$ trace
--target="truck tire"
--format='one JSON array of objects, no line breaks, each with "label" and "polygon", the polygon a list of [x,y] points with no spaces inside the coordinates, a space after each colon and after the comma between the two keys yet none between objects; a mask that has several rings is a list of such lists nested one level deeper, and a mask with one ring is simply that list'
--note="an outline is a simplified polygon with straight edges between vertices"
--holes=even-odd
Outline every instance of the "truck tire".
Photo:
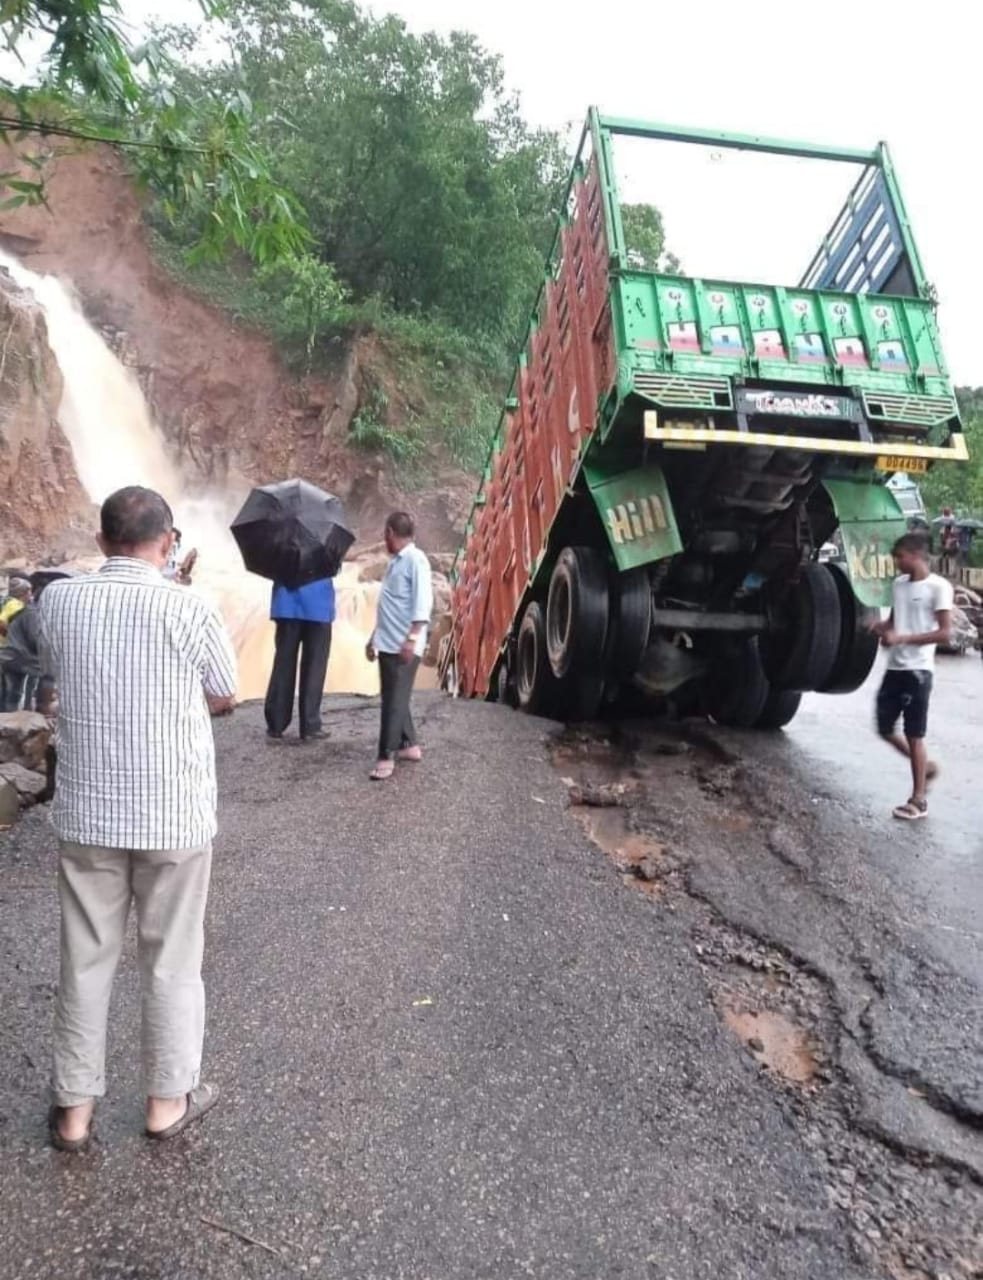
[{"label": "truck tire", "polygon": [[785,727],[793,719],[799,708],[803,695],[798,692],[771,688],[765,701],[764,707],[754,726],[764,730],[777,730]]},{"label": "truck tire", "polygon": [[610,594],[610,615],[605,668],[617,682],[628,683],[638,670],[649,641],[652,613],[652,594],[649,576],[646,568],[638,568],[616,575]]},{"label": "truck tire", "polygon": [[841,633],[839,646],[830,676],[818,691],[831,694],[852,693],[864,684],[875,663],[880,640],[869,628],[880,619],[879,610],[862,605],[857,599],[848,576],[843,568],[828,562],[824,567],[833,579],[838,591],[841,609]]},{"label": "truck tire", "polygon": [[723,648],[709,678],[707,709],[717,723],[736,728],[751,728],[757,725],[764,712],[771,689],[763,668],[756,637]]},{"label": "truck tire", "polygon": [[515,681],[507,657],[502,657],[495,678],[495,701],[515,709],[518,705],[515,688]]},{"label": "truck tire", "polygon": [[788,598],[790,627],[783,635],[767,637],[761,646],[761,656],[767,678],[775,688],[799,692],[818,689],[830,679],[839,650],[842,629],[840,595],[837,585],[824,564],[813,563],[805,566],[799,580],[793,587]]},{"label": "truck tire", "polygon": [[589,721],[597,718],[604,703],[605,685],[604,679],[600,672],[582,672],[572,676],[564,684],[562,693],[565,718],[572,722]]},{"label": "truck tire", "polygon": [[550,580],[546,613],[546,643],[550,666],[556,679],[562,679],[573,672],[582,673],[600,669],[604,656],[609,614],[607,575],[603,556],[591,547],[566,547],[560,554]]},{"label": "truck tire", "polygon": [[550,715],[557,711],[558,683],[552,673],[546,650],[546,629],[541,605],[534,600],[527,607],[522,618],[516,643],[515,672],[515,687],[518,706],[529,714]]}]

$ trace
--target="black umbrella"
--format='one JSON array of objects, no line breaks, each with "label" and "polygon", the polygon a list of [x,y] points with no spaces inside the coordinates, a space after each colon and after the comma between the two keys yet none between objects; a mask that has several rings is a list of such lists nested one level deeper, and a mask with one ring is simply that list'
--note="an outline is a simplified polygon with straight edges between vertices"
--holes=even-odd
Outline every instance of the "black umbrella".
[{"label": "black umbrella", "polygon": [[348,527],[340,499],[305,481],[295,479],[253,489],[230,527],[241,551],[246,568],[252,572],[294,588],[337,573],[345,554],[355,539]]},{"label": "black umbrella", "polygon": [[967,528],[973,530],[978,530],[983,529],[983,522],[971,517],[953,517],[939,516],[932,521],[933,525],[951,524],[959,528]]},{"label": "black umbrella", "polygon": [[70,565],[43,568],[35,571],[28,575],[35,597],[39,596],[46,586],[55,581],[78,576],[79,571]]}]

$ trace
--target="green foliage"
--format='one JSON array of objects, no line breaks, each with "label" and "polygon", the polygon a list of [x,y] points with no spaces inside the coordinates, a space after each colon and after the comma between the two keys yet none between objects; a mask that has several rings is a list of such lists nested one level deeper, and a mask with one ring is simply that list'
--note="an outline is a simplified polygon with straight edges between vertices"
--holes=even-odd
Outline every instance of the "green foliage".
[{"label": "green foliage", "polygon": [[662,216],[657,208],[649,204],[621,204],[621,210],[623,229],[629,265],[636,270],[659,271],[670,274],[679,274],[680,264],[677,258],[665,250],[665,234]]},{"label": "green foliage", "polygon": [[[0,8],[0,33],[9,51],[18,55],[24,40],[41,35],[49,40],[41,84],[21,85],[0,78],[0,135],[8,146],[15,166],[0,175],[0,186],[10,192],[6,206],[44,201],[44,161],[54,148],[87,140],[103,142],[126,152],[140,180],[159,194],[165,213],[197,229],[189,246],[198,257],[215,256],[234,246],[261,263],[303,255],[308,242],[299,200],[276,182],[255,135],[252,102],[242,91],[223,96],[205,91],[188,98],[175,91],[174,66],[167,51],[153,41],[136,49],[128,44],[121,25],[119,0],[6,0]],[[222,0],[199,0],[206,19],[227,13]]]},{"label": "green foliage", "polygon": [[[187,59],[173,82],[183,99],[212,95],[228,102],[243,93],[253,102],[261,140],[273,160],[273,176],[308,209],[315,256],[332,265],[357,306],[377,303],[404,316],[427,316],[511,350],[518,339],[550,238],[567,162],[555,135],[528,129],[504,86],[500,61],[486,53],[469,34],[415,35],[396,17],[376,18],[346,0],[246,0],[229,11],[229,54],[210,66]],[[164,30],[157,40],[172,49],[193,40],[189,33]]]},{"label": "green foliage", "polygon": [[939,514],[943,507],[949,506],[959,515],[970,515],[983,519],[983,388],[959,388],[956,392],[970,456],[968,463],[937,463],[919,485],[929,519]]},{"label": "green foliage", "polygon": [[311,368],[316,348],[326,336],[336,331],[345,318],[344,307],[349,291],[339,282],[333,266],[308,253],[281,259],[262,268],[259,274],[259,282],[276,302],[278,323],[293,337],[302,335],[307,371]]},{"label": "green foliage", "polygon": [[401,428],[390,427],[386,422],[389,409],[388,397],[382,388],[372,384],[362,399],[358,412],[353,419],[350,428],[350,439],[356,446],[370,450],[380,450],[387,453],[395,463],[412,466],[425,451],[425,445],[415,422]]}]

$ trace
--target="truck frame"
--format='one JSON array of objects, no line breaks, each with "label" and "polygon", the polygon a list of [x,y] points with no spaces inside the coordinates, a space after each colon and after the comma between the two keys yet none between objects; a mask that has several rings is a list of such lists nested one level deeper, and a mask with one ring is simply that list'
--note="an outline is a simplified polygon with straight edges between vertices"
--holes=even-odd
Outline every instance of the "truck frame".
[{"label": "truck frame", "polygon": [[[647,124],[591,112],[582,135],[545,272],[453,573],[453,626],[440,659],[444,686],[461,695],[498,698],[555,718],[589,718],[639,689],[740,726],[779,727],[792,719],[803,691],[847,692],[860,686],[874,663],[877,642],[866,624],[889,599],[893,545],[906,523],[887,481],[896,472],[919,474],[939,460],[966,460],[966,448],[937,330],[934,293],[924,274],[886,144],[868,151]],[[612,154],[618,135],[862,165],[859,180],[797,287],[637,270],[626,244]],[[820,563],[818,551],[838,528],[846,556],[846,567]]]}]

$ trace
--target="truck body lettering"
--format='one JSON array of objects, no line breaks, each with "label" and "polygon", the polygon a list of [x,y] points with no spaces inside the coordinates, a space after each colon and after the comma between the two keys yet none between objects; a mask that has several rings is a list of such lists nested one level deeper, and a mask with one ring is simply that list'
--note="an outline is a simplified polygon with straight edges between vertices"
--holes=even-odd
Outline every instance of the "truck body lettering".
[{"label": "truck body lettering", "polygon": [[619,545],[641,539],[657,532],[666,530],[669,526],[662,500],[657,495],[653,494],[636,499],[630,499],[623,503],[607,509],[606,516],[613,541]]}]

